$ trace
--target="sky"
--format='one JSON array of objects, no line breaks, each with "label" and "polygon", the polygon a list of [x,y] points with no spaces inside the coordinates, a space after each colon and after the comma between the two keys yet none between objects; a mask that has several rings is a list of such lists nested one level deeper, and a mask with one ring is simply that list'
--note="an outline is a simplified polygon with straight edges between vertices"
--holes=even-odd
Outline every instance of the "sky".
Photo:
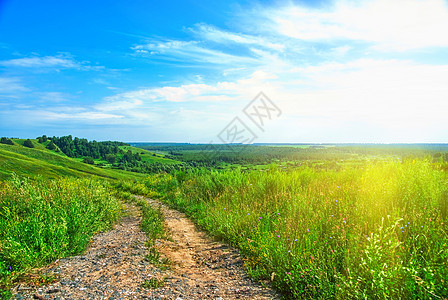
[{"label": "sky", "polygon": [[209,1],[193,0],[171,1],[140,0],[126,1],[50,1],[0,0],[0,136],[27,138],[44,134],[51,136],[73,135],[90,139],[135,142],[169,142],[212,143],[234,142],[317,143],[448,143],[448,0],[282,1]]}]

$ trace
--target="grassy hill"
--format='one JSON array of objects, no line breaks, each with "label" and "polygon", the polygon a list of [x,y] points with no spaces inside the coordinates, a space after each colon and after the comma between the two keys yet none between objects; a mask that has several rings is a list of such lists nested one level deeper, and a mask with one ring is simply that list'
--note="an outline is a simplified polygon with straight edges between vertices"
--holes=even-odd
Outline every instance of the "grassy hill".
[{"label": "grassy hill", "polygon": [[31,140],[36,148],[29,148],[22,146],[24,140],[14,139],[15,146],[0,144],[0,179],[3,180],[10,178],[13,172],[20,176],[26,176],[32,178],[39,176],[46,178],[57,178],[65,176],[78,177],[91,177],[115,179],[127,179],[142,178],[146,175],[107,168],[101,168],[83,163],[75,159],[69,158],[60,152],[51,151],[45,148],[45,144],[40,144],[35,140]]},{"label": "grassy hill", "polygon": [[182,162],[178,161],[167,158],[162,154],[157,153],[153,152],[143,149],[131,146],[120,146],[119,148],[126,152],[129,150],[131,150],[133,154],[138,153],[141,157],[144,162],[156,163],[169,164],[178,164]]}]

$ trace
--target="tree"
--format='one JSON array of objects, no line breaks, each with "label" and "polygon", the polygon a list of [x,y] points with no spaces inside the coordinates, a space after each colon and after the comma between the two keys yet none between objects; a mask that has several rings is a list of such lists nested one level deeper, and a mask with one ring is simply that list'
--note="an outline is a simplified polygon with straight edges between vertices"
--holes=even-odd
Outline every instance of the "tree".
[{"label": "tree", "polygon": [[51,141],[47,146],[46,148],[50,150],[55,150],[57,148],[55,144]]},{"label": "tree", "polygon": [[42,137],[38,137],[38,143],[43,143],[43,138]]},{"label": "tree", "polygon": [[106,162],[107,160],[110,164],[114,164],[116,160],[116,156],[112,154],[106,154],[105,159],[106,157]]},{"label": "tree", "polygon": [[34,148],[34,146],[31,140],[30,139],[26,139],[23,145],[24,146],[30,148]]},{"label": "tree", "polygon": [[42,138],[43,142],[46,142],[48,139],[46,135],[43,135]]},{"label": "tree", "polygon": [[122,160],[126,162],[131,162],[133,159],[134,158],[131,150],[128,150],[123,157]]},{"label": "tree", "polygon": [[14,145],[14,144],[12,140],[5,137],[3,137],[0,139],[0,143],[3,144]]},{"label": "tree", "polygon": [[93,165],[94,163],[94,161],[92,157],[85,157],[83,160],[84,163],[91,164]]}]

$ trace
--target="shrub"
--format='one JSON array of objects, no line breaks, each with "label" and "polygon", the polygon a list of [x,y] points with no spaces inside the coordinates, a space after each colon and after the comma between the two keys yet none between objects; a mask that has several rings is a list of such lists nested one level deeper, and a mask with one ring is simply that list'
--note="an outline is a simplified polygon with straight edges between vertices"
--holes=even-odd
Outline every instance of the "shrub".
[{"label": "shrub", "polygon": [[14,145],[14,144],[12,140],[5,137],[3,137],[0,139],[0,143],[3,144]]},{"label": "shrub", "polygon": [[112,154],[106,154],[106,158],[105,156],[107,162],[111,164],[114,164],[116,160],[116,156]]},{"label": "shrub", "polygon": [[83,160],[84,163],[91,164],[93,165],[94,163],[94,159],[91,157],[85,157]]},{"label": "shrub", "polygon": [[30,139],[26,139],[23,145],[24,146],[30,148],[34,148],[34,146],[31,140]]},{"label": "shrub", "polygon": [[47,149],[51,150],[55,150],[57,148],[55,144],[51,141],[46,147]]}]

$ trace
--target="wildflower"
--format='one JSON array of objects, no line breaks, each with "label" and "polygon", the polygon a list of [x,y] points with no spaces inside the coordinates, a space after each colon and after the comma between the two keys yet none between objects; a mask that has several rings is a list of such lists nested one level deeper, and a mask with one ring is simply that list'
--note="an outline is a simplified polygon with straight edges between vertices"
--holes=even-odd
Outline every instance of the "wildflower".
[{"label": "wildflower", "polygon": [[247,214],[250,215],[250,213]]},{"label": "wildflower", "polygon": [[288,253],[292,252],[290,251],[292,250],[288,250]]},{"label": "wildflower", "polygon": [[259,220],[261,220],[261,217],[259,217]]},{"label": "wildflower", "polygon": [[307,232],[309,232],[309,229],[307,229]]},{"label": "wildflower", "polygon": [[278,238],[280,238],[280,235],[277,235]]},{"label": "wildflower", "polygon": [[296,242],[299,240],[297,239],[293,240]]}]

